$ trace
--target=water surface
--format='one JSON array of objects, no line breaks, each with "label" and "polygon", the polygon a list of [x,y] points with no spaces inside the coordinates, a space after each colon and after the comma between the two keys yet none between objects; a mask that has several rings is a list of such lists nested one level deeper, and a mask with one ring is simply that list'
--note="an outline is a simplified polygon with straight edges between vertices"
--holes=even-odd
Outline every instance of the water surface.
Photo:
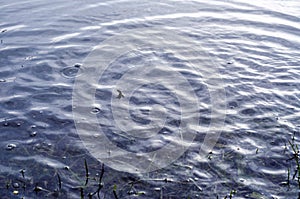
[{"label": "water surface", "polygon": [[[139,66],[170,66],[183,74],[193,87],[201,106],[195,109],[200,115],[199,129],[193,145],[177,160],[166,168],[146,174],[131,174],[106,167],[102,181],[104,185],[100,192],[100,197],[113,198],[114,184],[118,198],[224,198],[232,190],[236,190],[235,198],[297,198],[299,190],[296,180],[291,179],[296,167],[293,160],[287,161],[293,153],[288,141],[295,135],[295,143],[299,143],[300,91],[300,36],[300,4],[295,0],[281,0],[257,2],[245,2],[240,0],[220,1],[186,1],[172,0],[151,2],[147,1],[124,0],[106,1],[83,1],[79,0],[70,2],[33,0],[2,2],[0,6],[0,68],[0,151],[0,192],[1,198],[79,198],[82,194],[88,199],[88,192],[96,192],[101,171],[101,163],[91,156],[76,132],[72,111],[72,93],[75,79],[87,72],[82,64],[93,48],[105,40],[123,32],[146,28],[170,28],[181,32],[181,36],[191,43],[200,44],[219,69],[226,94],[227,113],[223,131],[214,149],[204,158],[198,152],[205,135],[200,129],[208,127],[211,121],[211,101],[208,88],[201,73],[194,73],[187,65],[186,61],[191,61],[197,58],[192,51],[186,55],[185,60],[174,57],[175,49],[171,53],[166,52],[163,45],[158,49],[145,49],[124,54],[114,61],[99,81],[99,85],[95,97],[96,104],[91,105],[91,114],[96,114],[102,127],[114,143],[132,152],[146,152],[160,148],[169,142],[180,123],[179,102],[173,90],[168,89],[168,81],[163,84],[147,84],[136,90],[130,101],[130,107],[142,107],[143,110],[131,108],[131,115],[137,126],[148,123],[147,117],[152,105],[158,104],[168,109],[167,126],[154,140],[141,139],[134,142],[124,133],[113,134],[117,129],[113,121],[110,104],[117,94],[114,86],[132,65]],[[84,186],[86,178],[85,159],[87,162],[90,175],[88,185]],[[290,188],[285,185],[288,177],[288,167],[291,172]],[[37,186],[43,188],[39,191],[35,191]],[[80,187],[85,187],[81,194]],[[184,96],[187,100],[192,96]],[[18,195],[14,194],[17,189]]]}]

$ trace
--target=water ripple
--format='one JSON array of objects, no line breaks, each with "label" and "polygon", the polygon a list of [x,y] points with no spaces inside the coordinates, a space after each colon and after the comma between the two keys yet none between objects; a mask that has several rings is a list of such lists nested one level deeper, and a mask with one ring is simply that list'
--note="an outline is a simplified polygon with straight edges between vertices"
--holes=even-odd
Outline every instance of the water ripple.
[{"label": "water ripple", "polygon": [[[224,130],[214,149],[203,158],[198,152],[212,118],[211,101],[204,76],[189,69],[187,61],[192,61],[198,59],[192,49],[187,50],[184,59],[174,56],[180,48],[167,52],[162,48],[141,50],[122,55],[111,63],[108,69],[99,80],[100,85],[88,85],[82,93],[83,97],[96,86],[95,103],[90,105],[90,114],[97,116],[99,124],[103,127],[113,142],[132,152],[150,151],[161,148],[172,140],[182,146],[187,144],[172,136],[180,124],[177,95],[166,88],[157,84],[140,87],[135,91],[128,104],[129,116],[138,124],[135,128],[141,130],[142,126],[149,123],[149,112],[154,104],[162,105],[172,115],[166,119],[166,126],[152,139],[132,139],[133,137],[120,131],[114,123],[111,114],[110,103],[116,96],[115,83],[133,66],[160,66],[156,74],[166,74],[170,72],[164,66],[171,66],[186,77],[194,88],[200,104],[196,109],[201,114],[199,126],[193,124],[192,128],[197,130],[195,141],[187,152],[167,168],[146,175],[122,173],[105,167],[103,194],[112,198],[113,185],[117,184],[119,198],[131,198],[140,192],[142,198],[217,198],[224,198],[234,186],[237,191],[236,198],[296,198],[298,193],[296,182],[291,180],[290,191],[283,186],[288,174],[287,167],[292,172],[294,168],[293,161],[285,161],[293,156],[287,142],[295,135],[295,142],[299,144],[300,94],[300,52],[300,26],[299,19],[300,7],[298,1],[292,0],[283,1],[275,0],[244,2],[240,0],[220,1],[186,0],[170,0],[162,2],[127,0],[101,1],[91,0],[87,2],[79,1],[70,2],[33,0],[35,1],[12,1],[1,4],[0,41],[0,103],[0,145],[1,149],[0,164],[0,186],[5,187],[8,182],[26,182],[26,190],[17,189],[25,197],[37,197],[33,191],[36,182],[47,191],[38,193],[40,198],[57,189],[57,173],[63,182],[61,197],[79,198],[80,192],[76,187],[82,186],[81,180],[85,178],[84,160],[86,159],[90,168],[90,175],[98,177],[100,165],[85,149],[76,132],[72,114],[72,88],[76,78],[90,72],[86,66],[80,64],[95,46],[106,39],[126,31],[144,27],[161,27],[180,32],[182,37],[195,44],[200,44],[219,68],[224,84],[227,99],[227,114]],[[14,187],[0,190],[2,197],[13,198]],[[133,78],[128,81],[146,83],[144,79]],[[186,96],[179,90],[177,94],[188,100],[190,96]],[[90,126],[89,122],[83,118],[82,125]],[[131,181],[137,181],[131,188],[127,184]],[[26,170],[24,178],[20,173],[22,169]],[[174,46],[180,46],[179,42],[174,42]],[[171,80],[164,83],[171,86]]]}]

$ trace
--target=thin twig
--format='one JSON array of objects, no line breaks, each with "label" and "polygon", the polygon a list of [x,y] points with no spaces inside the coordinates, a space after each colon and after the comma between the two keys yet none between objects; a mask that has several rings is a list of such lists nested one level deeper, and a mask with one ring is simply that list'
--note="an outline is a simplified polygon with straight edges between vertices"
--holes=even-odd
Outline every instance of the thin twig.
[{"label": "thin twig", "polygon": [[114,185],[113,192],[115,199],[119,199],[118,198],[116,191],[117,187],[118,186]]},{"label": "thin twig", "polygon": [[85,163],[86,179],[85,186],[88,184],[89,174],[88,167],[86,159],[85,160],[84,164]]},{"label": "thin twig", "polygon": [[61,179],[59,174],[57,173],[58,180],[59,190],[61,190],[62,186],[62,184]]}]

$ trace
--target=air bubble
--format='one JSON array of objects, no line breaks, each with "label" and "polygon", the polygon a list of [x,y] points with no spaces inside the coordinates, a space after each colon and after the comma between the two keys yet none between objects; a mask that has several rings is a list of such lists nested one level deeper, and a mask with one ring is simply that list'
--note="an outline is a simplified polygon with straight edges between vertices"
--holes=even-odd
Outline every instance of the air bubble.
[{"label": "air bubble", "polygon": [[96,114],[97,114],[101,111],[100,108],[94,107],[91,112],[91,113]]},{"label": "air bubble", "polygon": [[37,134],[37,132],[35,131],[31,132],[30,135],[31,137],[35,137]]},{"label": "air bubble", "polygon": [[80,64],[76,64],[72,67],[67,67],[63,69],[62,68],[61,75],[64,77],[69,78],[73,78],[77,77],[81,75],[83,71]]},{"label": "air bubble", "polygon": [[13,186],[15,188],[19,188],[20,186],[17,182],[13,183],[12,187]]},{"label": "air bubble", "polygon": [[17,147],[15,144],[8,144],[6,148],[8,150],[12,150]]}]

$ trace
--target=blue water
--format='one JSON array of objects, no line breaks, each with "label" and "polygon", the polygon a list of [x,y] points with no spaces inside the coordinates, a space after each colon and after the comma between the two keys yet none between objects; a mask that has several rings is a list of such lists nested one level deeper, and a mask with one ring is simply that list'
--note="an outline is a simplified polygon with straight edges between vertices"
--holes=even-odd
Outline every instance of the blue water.
[{"label": "blue water", "polygon": [[[163,1],[124,0],[98,1],[17,1],[1,1],[0,8],[0,193],[0,198],[88,198],[88,194],[97,191],[102,163],[104,164],[103,186],[99,193],[101,198],[114,198],[113,189],[119,198],[223,198],[235,189],[234,198],[298,198],[297,176],[293,179],[296,166],[289,142],[294,136],[294,143],[299,145],[300,93],[300,4],[295,0],[273,0],[248,2],[240,0],[218,1],[169,0]],[[193,142],[184,153],[165,168],[147,173],[130,173],[113,168],[95,158],[77,131],[81,124],[88,129],[91,122],[86,115],[82,116],[84,123],[74,113],[81,104],[89,106],[91,115],[97,117],[102,130],[113,143],[124,150],[135,153],[159,150],[169,143],[175,142],[180,146],[187,144],[175,137],[183,120],[195,118],[195,114],[200,114],[199,123],[190,128],[196,132]],[[99,69],[98,65],[92,66],[85,62],[95,47],[112,38],[124,38],[124,35],[140,41],[146,46],[124,53],[110,63],[95,86],[85,75]],[[210,94],[210,85],[214,81],[226,92],[225,106],[215,112],[226,112],[222,131],[213,149],[200,153],[206,130],[216,117],[212,105],[215,100]],[[124,117],[125,125],[115,118],[123,115],[122,109],[130,110],[128,114],[135,123],[131,128],[147,134],[155,131],[142,128],[152,123],[149,119],[153,106],[157,108],[157,114],[166,122],[154,121],[165,126],[150,139],[134,136],[117,127],[129,128]],[[181,81],[175,75],[165,79],[171,73],[171,69],[184,77],[192,88],[199,103],[188,116],[182,118],[180,106],[193,98],[180,86],[175,88],[171,86]],[[132,65],[136,68],[158,68],[149,76],[144,74],[128,80],[128,84],[143,85],[129,93],[122,89],[125,98],[118,99],[116,88],[124,86],[118,84],[124,76],[131,78]],[[145,34],[145,40],[140,30],[169,30],[171,35],[179,35],[191,47],[185,51],[181,47],[182,43],[175,39],[170,49],[164,49],[171,43],[166,39],[159,42]],[[86,98],[92,87],[96,88],[94,105],[86,102],[74,104],[74,86],[77,80],[86,80],[87,87],[82,92],[82,99]],[[211,68],[217,68],[219,75],[206,76],[199,52],[198,45],[212,62]],[[108,55],[127,45],[121,44],[108,47]],[[86,177],[85,160],[89,170],[89,183],[85,185]],[[195,66],[200,74],[191,69],[188,63],[201,63]],[[290,169],[290,186],[286,184]],[[120,103],[129,98],[129,103],[125,105]],[[98,198],[96,193],[92,198]]]}]

